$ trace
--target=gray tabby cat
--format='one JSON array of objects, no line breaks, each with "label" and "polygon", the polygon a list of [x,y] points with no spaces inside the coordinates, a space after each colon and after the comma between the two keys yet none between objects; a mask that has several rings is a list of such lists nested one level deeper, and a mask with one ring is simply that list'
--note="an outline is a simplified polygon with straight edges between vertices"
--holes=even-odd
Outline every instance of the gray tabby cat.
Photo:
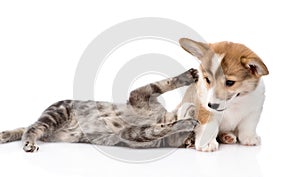
[{"label": "gray tabby cat", "polygon": [[19,128],[15,130],[0,132],[0,143],[15,141],[22,139],[24,152],[34,152],[39,149],[36,143],[37,140],[48,142],[56,142],[89,143],[112,146],[124,146],[134,148],[174,147],[185,147],[191,145],[194,139],[194,127],[198,125],[198,121],[194,119],[195,109],[194,105],[184,105],[182,109],[178,112],[169,112],[157,101],[157,97],[166,92],[180,87],[189,85],[198,81],[198,73],[196,69],[191,69],[176,77],[170,78],[141,87],[131,92],[127,104],[115,104],[106,102],[66,100],[57,102],[46,109],[38,120],[33,124],[27,128]]}]

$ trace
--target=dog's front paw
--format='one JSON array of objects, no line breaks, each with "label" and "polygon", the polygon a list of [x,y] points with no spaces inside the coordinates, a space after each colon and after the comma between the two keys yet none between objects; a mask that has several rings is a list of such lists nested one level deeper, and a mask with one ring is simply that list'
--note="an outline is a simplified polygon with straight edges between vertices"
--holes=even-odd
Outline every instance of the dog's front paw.
[{"label": "dog's front paw", "polygon": [[26,152],[32,152],[30,153],[36,152],[40,149],[39,148],[36,144],[32,143],[31,143],[28,141],[24,143],[23,150]]},{"label": "dog's front paw", "polygon": [[240,136],[238,137],[239,141],[242,145],[251,146],[253,146],[260,145],[261,141],[261,138],[259,136],[255,135],[253,136]]},{"label": "dog's front paw", "polygon": [[195,146],[196,150],[204,152],[213,152],[217,150],[218,150],[219,146],[219,143],[215,140],[217,139],[214,139],[212,140],[207,144],[203,146],[200,146],[200,145],[196,143]]}]

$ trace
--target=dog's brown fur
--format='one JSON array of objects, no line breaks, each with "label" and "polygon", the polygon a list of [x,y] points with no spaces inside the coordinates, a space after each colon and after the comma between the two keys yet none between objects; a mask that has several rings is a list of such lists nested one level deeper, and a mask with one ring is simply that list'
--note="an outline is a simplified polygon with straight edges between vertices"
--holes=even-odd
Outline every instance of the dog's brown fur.
[{"label": "dog's brown fur", "polygon": [[[269,72],[267,68],[260,58],[260,57],[255,54],[255,53],[245,46],[246,45],[236,43],[228,42],[217,42],[219,43],[214,43],[209,45],[215,54],[225,54],[221,64],[222,65],[223,73],[225,73],[230,76],[231,75],[239,76],[241,77],[237,79],[239,80],[244,80],[248,78],[250,78],[254,76],[259,77],[262,75],[266,75],[270,73]],[[255,74],[255,68],[248,68],[254,71],[251,72],[253,73],[245,72],[245,67],[247,67],[247,64],[251,61],[257,62],[262,68],[263,68],[262,73],[259,73]]]}]

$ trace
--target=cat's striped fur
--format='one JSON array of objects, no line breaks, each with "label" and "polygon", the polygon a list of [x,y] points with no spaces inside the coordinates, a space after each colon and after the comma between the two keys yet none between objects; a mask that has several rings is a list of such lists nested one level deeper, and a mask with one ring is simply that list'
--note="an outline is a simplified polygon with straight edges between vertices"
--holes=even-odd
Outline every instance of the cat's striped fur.
[{"label": "cat's striped fur", "polygon": [[21,128],[9,131],[0,132],[0,143],[15,141],[22,139],[24,152],[34,152],[38,150],[36,143],[37,140],[48,142],[70,142],[91,143],[100,145],[121,146],[136,148],[167,147],[174,147],[187,146],[187,143],[193,143],[194,134],[193,131],[198,122],[194,117],[194,105],[186,106],[183,111],[181,108],[181,113],[173,112],[168,112],[157,100],[158,96],[168,91],[184,86],[190,85],[198,80],[198,74],[196,69],[191,69],[176,77],[170,78],[141,87],[131,92],[127,104],[117,104],[106,102],[66,100],[57,102],[46,109],[38,120],[33,124],[27,128]]}]

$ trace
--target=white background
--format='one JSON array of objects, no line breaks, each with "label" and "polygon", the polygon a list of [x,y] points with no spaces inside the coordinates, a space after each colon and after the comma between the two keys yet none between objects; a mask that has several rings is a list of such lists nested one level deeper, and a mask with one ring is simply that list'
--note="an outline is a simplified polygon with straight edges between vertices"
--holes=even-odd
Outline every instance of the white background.
[{"label": "white background", "polygon": [[36,120],[42,111],[50,104],[60,99],[73,98],[73,81],[77,63],[88,44],[99,34],[111,26],[130,19],[149,16],[169,18],[184,23],[200,33],[207,41],[212,42],[227,40],[245,44],[254,51],[264,60],[271,74],[265,78],[267,90],[267,98],[258,131],[262,137],[263,143],[260,147],[222,146],[218,152],[212,153],[203,153],[190,150],[182,149],[163,159],[149,163],[139,164],[130,164],[113,160],[102,154],[89,145],[75,144],[42,144],[40,153],[33,154],[26,154],[22,151],[20,142],[0,145],[0,170],[1,176],[94,176],[217,176],[299,176],[299,165],[297,161],[300,157],[299,152],[299,89],[299,45],[300,35],[299,18],[300,14],[298,2],[286,0],[282,1],[217,1],[213,0],[199,1],[158,1],[154,0],[150,1],[87,1],[12,1],[0,1],[0,111],[0,130],[10,129],[30,124]]}]

